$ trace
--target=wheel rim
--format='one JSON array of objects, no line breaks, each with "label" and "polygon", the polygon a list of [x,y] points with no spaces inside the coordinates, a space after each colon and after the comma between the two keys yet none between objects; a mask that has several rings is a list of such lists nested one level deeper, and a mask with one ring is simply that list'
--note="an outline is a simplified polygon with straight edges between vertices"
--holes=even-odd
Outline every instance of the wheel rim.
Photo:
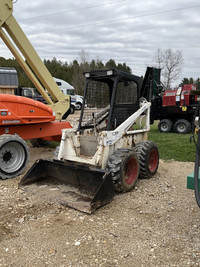
[{"label": "wheel rim", "polygon": [[126,168],[126,176],[125,180],[128,185],[129,185],[133,184],[136,180],[138,176],[139,167],[138,164],[137,160],[134,158],[130,158],[128,161]]},{"label": "wheel rim", "polygon": [[76,104],[76,106],[77,110],[81,110],[81,104]]},{"label": "wheel rim", "polygon": [[167,131],[169,128],[168,124],[166,123],[162,123],[161,128],[162,131]]},{"label": "wheel rim", "polygon": [[156,171],[158,164],[158,153],[156,149],[152,149],[149,154],[148,165],[148,167],[150,172],[153,173]]},{"label": "wheel rim", "polygon": [[0,150],[0,160],[1,170],[6,173],[13,173],[17,171],[23,166],[25,161],[26,161],[26,154],[24,148],[20,143],[16,142],[9,142],[2,146]]},{"label": "wheel rim", "polygon": [[177,126],[178,131],[180,132],[184,132],[186,128],[184,123],[179,123]]}]

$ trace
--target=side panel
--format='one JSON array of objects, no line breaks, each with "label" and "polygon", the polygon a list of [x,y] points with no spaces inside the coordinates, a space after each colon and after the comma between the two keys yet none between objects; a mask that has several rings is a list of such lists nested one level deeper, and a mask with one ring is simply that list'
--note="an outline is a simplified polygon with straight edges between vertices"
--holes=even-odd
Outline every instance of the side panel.
[{"label": "side panel", "polygon": [[61,122],[41,123],[32,124],[28,125],[16,125],[0,126],[0,135],[5,134],[13,134],[11,135],[17,134],[22,138],[25,140],[39,138],[43,138],[46,140],[54,141],[58,141],[58,143],[61,139],[61,133],[63,128],[71,128],[71,125],[67,122]]},{"label": "side panel", "polygon": [[0,125],[19,124],[31,124],[36,123],[49,122],[55,120],[55,116],[53,115],[53,111],[51,108],[44,104],[40,102],[24,97],[12,95],[1,94],[0,97]]}]

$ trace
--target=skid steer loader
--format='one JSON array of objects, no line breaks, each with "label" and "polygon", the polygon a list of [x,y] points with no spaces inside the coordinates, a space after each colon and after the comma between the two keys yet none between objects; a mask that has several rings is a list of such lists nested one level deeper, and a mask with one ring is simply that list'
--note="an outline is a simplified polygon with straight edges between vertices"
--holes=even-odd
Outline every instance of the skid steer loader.
[{"label": "skid steer loader", "polygon": [[84,73],[86,80],[86,85],[84,93],[84,101],[77,127],[70,129],[63,129],[61,142],[57,154],[57,159],[51,160],[41,160],[37,161],[21,180],[19,186],[23,186],[37,182],[41,182],[46,183],[50,180],[59,185],[66,184],[66,188],[60,189],[62,192],[59,202],[63,204],[88,213],[92,213],[98,208],[110,202],[114,195],[114,191],[123,192],[130,191],[135,185],[139,175],[141,177],[149,178],[155,174],[157,170],[159,162],[159,154],[156,145],[152,142],[147,140],[147,134],[150,128],[149,122],[150,118],[150,103],[140,96],[141,82],[141,78],[126,72],[114,69],[109,70],[95,71]]}]

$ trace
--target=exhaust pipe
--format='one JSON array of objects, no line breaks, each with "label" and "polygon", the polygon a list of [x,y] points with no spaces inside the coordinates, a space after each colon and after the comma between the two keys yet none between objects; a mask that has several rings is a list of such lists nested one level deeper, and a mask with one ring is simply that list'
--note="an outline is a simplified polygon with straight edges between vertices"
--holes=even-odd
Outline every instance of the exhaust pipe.
[{"label": "exhaust pipe", "polygon": [[61,194],[58,199],[58,202],[63,205],[91,214],[98,208],[112,201],[114,194],[114,189],[112,180],[111,173],[100,169],[95,168],[92,166],[75,162],[69,161],[64,162],[56,160],[45,160],[41,159],[36,161],[29,171],[25,174],[19,183],[19,187],[25,186],[34,183],[38,183],[42,182],[48,185],[53,184],[59,185],[63,185],[62,187]]}]

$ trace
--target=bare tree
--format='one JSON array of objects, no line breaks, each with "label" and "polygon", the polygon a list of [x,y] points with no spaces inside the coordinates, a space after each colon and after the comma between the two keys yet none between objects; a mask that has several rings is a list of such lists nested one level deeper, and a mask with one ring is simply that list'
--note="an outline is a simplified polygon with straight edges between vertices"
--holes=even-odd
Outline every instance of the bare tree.
[{"label": "bare tree", "polygon": [[157,65],[156,67],[160,69],[163,69],[163,58],[162,54],[163,54],[161,50],[162,49],[157,49],[157,51],[156,52],[153,61],[154,59],[154,63],[155,61]]},{"label": "bare tree", "polygon": [[73,70],[72,83],[75,88],[76,95],[77,94],[81,94],[82,96],[85,85],[85,78],[83,75],[84,72],[89,71],[89,53],[87,52],[84,49],[80,51],[78,55],[78,60],[74,60],[73,63]]},{"label": "bare tree", "polygon": [[90,56],[88,52],[87,52],[83,49],[82,49],[79,54],[79,60],[78,60],[80,64],[83,68],[85,72],[87,70],[85,69],[89,70],[87,69],[88,67],[90,59]]},{"label": "bare tree", "polygon": [[164,50],[158,49],[155,54],[154,59],[154,60],[157,64],[158,69],[159,68],[161,68],[162,71],[161,71],[163,79],[163,82],[166,88],[169,89],[171,88],[173,82],[176,81],[180,74],[182,70],[183,64],[184,59],[183,58],[182,51],[178,50],[174,51],[171,49]]}]

